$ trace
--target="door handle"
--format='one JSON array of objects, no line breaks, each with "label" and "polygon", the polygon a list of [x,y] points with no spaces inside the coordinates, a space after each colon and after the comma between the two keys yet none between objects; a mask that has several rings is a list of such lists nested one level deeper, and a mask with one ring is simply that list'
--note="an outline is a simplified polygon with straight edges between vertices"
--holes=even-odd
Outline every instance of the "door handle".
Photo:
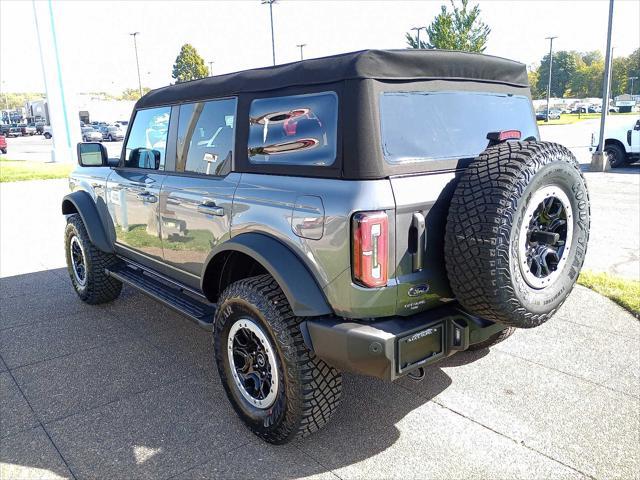
[{"label": "door handle", "polygon": [[224,216],[225,212],[223,207],[216,206],[214,202],[203,202],[202,204],[198,205],[197,209],[199,213],[210,215],[219,216]]},{"label": "door handle", "polygon": [[157,197],[149,192],[145,191],[137,194],[137,198],[143,201],[144,202],[152,203],[156,203],[157,201]]}]

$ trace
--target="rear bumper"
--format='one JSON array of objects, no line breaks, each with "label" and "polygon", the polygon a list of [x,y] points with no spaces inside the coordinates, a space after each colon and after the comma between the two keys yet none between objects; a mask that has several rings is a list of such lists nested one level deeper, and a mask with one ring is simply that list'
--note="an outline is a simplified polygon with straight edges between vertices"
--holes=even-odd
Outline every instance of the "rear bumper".
[{"label": "rear bumper", "polygon": [[455,306],[445,306],[409,317],[393,317],[366,323],[357,323],[334,318],[318,318],[305,321],[301,326],[306,344],[317,356],[329,364],[340,370],[371,376],[392,381],[420,368],[436,363],[456,352],[468,349],[470,345],[484,341],[506,327],[467,314]]}]

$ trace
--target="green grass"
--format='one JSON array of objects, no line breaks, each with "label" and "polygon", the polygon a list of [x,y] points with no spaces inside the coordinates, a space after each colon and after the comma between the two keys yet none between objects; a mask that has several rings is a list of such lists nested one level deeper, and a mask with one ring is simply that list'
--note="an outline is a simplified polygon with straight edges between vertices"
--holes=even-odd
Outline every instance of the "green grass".
[{"label": "green grass", "polygon": [[185,231],[183,236],[172,235],[169,240],[162,241],[158,236],[148,234],[146,230],[146,225],[135,224],[130,226],[128,231],[124,231],[118,225],[116,235],[127,244],[135,248],[147,248],[152,247],[183,251],[210,251],[213,245],[213,237],[210,231],[204,230],[189,230]]},{"label": "green grass", "polygon": [[636,316],[636,318],[640,318],[640,281],[614,277],[606,273],[597,273],[583,270],[578,279],[579,284],[591,289],[615,302]]},{"label": "green grass", "polygon": [[[542,120],[538,120],[537,123],[539,125],[566,125],[576,123],[584,120],[593,119],[601,119],[601,113],[584,113],[582,114],[562,114],[560,119],[553,120],[549,120],[549,122],[545,122]],[[609,114],[610,116],[629,115],[637,115],[637,112],[628,112],[626,113],[613,113]]]},{"label": "green grass", "polygon": [[4,158],[0,160],[0,182],[9,182],[33,180],[55,179],[68,177],[75,165],[67,163],[48,163],[32,161],[9,160]]}]

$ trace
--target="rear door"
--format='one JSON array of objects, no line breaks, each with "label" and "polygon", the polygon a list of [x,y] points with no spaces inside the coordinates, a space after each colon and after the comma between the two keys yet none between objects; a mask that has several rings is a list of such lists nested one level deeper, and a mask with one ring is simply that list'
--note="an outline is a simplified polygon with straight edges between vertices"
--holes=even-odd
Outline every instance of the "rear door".
[{"label": "rear door", "polygon": [[179,107],[175,167],[168,175],[162,188],[160,211],[161,234],[163,240],[164,262],[195,277],[200,277],[204,265],[212,248],[229,237],[233,196],[240,177],[238,173],[230,173],[234,152],[237,98],[226,98],[202,102],[184,104]]},{"label": "rear door", "polygon": [[382,145],[385,161],[393,165],[401,165],[410,162],[423,166],[423,173],[390,178],[396,203],[396,276],[398,280],[397,310],[399,314],[408,314],[438,304],[444,299],[452,297],[444,263],[444,234],[449,206],[460,170],[489,145],[486,137],[489,132],[515,129],[521,131],[521,138],[539,137],[529,97],[499,93],[464,91],[394,91],[383,93],[380,98]]},{"label": "rear door", "polygon": [[162,260],[162,249],[158,219],[158,210],[161,186],[165,178],[164,166],[171,107],[160,107],[141,110],[137,112],[124,149],[124,157],[119,165],[109,177],[107,184],[107,204],[115,231],[116,241],[116,249],[130,257],[132,252],[139,255],[134,258],[145,265],[153,265],[153,260]]}]

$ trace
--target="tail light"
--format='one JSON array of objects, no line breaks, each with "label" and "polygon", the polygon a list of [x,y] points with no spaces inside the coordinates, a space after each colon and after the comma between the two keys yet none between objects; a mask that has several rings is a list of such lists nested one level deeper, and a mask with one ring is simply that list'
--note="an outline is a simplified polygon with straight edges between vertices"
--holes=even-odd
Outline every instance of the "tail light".
[{"label": "tail light", "polygon": [[352,220],[353,242],[353,275],[354,281],[366,287],[379,287],[387,285],[388,273],[388,216],[383,210],[376,212],[361,212],[354,215]]}]

